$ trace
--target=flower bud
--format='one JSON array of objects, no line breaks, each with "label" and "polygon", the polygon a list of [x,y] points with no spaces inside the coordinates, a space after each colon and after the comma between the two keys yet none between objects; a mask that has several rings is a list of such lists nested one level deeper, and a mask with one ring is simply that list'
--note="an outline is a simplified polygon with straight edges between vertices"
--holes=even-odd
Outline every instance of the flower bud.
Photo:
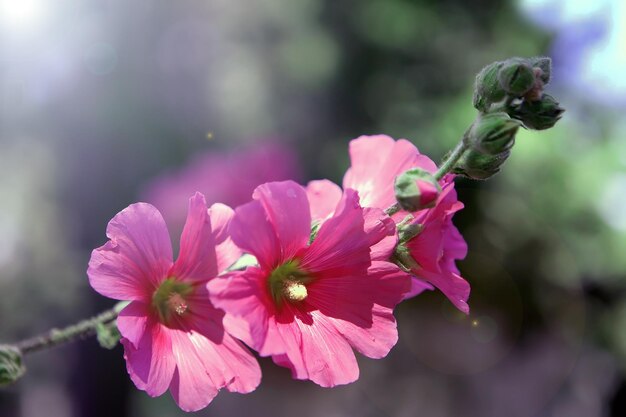
[{"label": "flower bud", "polygon": [[481,114],[472,126],[467,137],[468,145],[484,154],[495,155],[508,150],[514,145],[514,140],[518,129],[521,124],[518,120],[513,119],[507,114],[503,112]]},{"label": "flower bud", "polygon": [[565,111],[553,97],[547,94],[543,94],[540,100],[534,101],[524,100],[516,110],[512,114],[513,117],[520,120],[528,129],[539,130],[544,130],[553,127]]},{"label": "flower bud", "polygon": [[494,155],[484,153],[477,149],[470,148],[460,158],[455,165],[453,172],[457,174],[460,174],[472,179],[483,180],[492,176],[499,172],[502,165],[510,155],[510,149]]},{"label": "flower bud", "polygon": [[24,373],[25,369],[22,363],[22,354],[17,348],[6,345],[0,345],[0,386],[3,386],[11,384],[17,381]]},{"label": "flower bud", "polygon": [[121,337],[120,333],[117,326],[116,321],[108,323],[98,323],[95,328],[96,332],[97,339],[100,346],[106,349],[112,349],[116,347]]},{"label": "flower bud", "polygon": [[490,105],[501,101],[505,98],[506,94],[499,81],[498,76],[499,71],[503,64],[502,62],[495,62],[483,68],[476,77],[473,100],[473,104],[476,109],[480,111],[485,112],[489,109]]},{"label": "flower bud", "polygon": [[508,94],[515,97],[521,97],[530,91],[535,85],[535,71],[522,59],[514,58],[506,61],[500,69],[498,73],[499,82],[503,90]]},{"label": "flower bud", "polygon": [[536,57],[528,59],[530,64],[536,72],[536,76],[538,76],[544,85],[549,83],[551,76],[551,58],[547,57]]},{"label": "flower bud", "polygon": [[414,168],[403,173],[396,178],[394,186],[395,194],[397,200],[402,209],[408,211],[416,211],[434,206],[441,191],[441,188],[436,179],[428,172],[418,168]]}]

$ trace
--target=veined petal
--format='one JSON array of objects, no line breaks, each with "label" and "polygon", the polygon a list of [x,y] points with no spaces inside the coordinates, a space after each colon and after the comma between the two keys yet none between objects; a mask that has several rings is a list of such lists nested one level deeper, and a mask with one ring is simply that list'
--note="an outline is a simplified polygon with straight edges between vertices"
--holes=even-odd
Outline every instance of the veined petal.
[{"label": "veined petal", "polygon": [[279,256],[281,260],[287,260],[291,258],[303,247],[308,243],[311,229],[311,216],[309,204],[305,188],[292,181],[266,183],[256,188],[253,194],[253,198],[261,203],[265,211],[267,219],[271,224],[277,236],[280,250]]},{"label": "veined petal", "polygon": [[116,215],[109,223],[107,229],[107,236],[110,240],[106,244],[92,252],[87,273],[92,287],[99,293],[108,297],[120,300],[148,300],[160,280],[164,279],[172,263],[172,248],[167,228],[161,215],[155,207],[145,203],[137,203],[131,205]]},{"label": "veined petal", "polygon": [[245,252],[249,253],[255,256],[261,266],[269,269],[277,266],[280,262],[280,248],[277,236],[273,226],[266,214],[264,207],[260,202],[255,200],[236,208],[234,217],[229,227],[229,232],[234,243]]},{"label": "veined petal", "polygon": [[242,252],[232,240],[228,232],[229,227],[234,215],[233,209],[221,203],[215,203],[209,209],[209,215],[211,222],[216,247],[217,267],[218,273],[222,273],[242,256]]},{"label": "veined petal", "polygon": [[316,180],[308,182],[306,189],[307,194],[310,205],[312,222],[323,221],[333,214],[342,196],[342,190],[338,185],[328,180]]},{"label": "veined petal", "polygon": [[[171,335],[173,356],[176,363],[176,370],[173,376],[170,391],[174,399],[180,408],[185,411],[197,411],[207,406],[217,394],[220,387],[225,386],[224,375],[220,372],[216,372],[209,374],[206,369],[193,341],[188,333],[180,330],[172,330]],[[196,341],[200,337],[195,335]]]},{"label": "veined petal", "polygon": [[353,350],[343,336],[337,332],[330,320],[318,311],[311,311],[312,320],[310,324],[297,318],[290,326],[297,326],[301,339],[301,346],[297,349],[289,349],[286,353],[292,366],[292,372],[297,379],[309,379],[323,387],[332,387],[353,382],[359,377],[359,370]]},{"label": "veined petal", "polygon": [[196,193],[189,201],[188,216],[181,236],[180,245],[180,253],[169,274],[170,275],[184,280],[199,281],[207,281],[218,274],[215,250],[215,242],[205,198],[202,194]]},{"label": "veined petal", "polygon": [[172,344],[170,335],[167,328],[155,321],[150,320],[137,348],[127,339],[123,338],[121,341],[124,347],[126,363],[128,372],[135,385],[140,389],[145,391],[151,396],[155,397],[163,394],[170,386],[176,365],[172,351]]},{"label": "veined petal", "polygon": [[[367,234],[372,238],[371,255],[372,260],[378,260],[385,261],[389,260],[393,252],[398,241],[396,230],[396,226],[394,220],[384,213],[381,209],[375,208],[364,208],[363,213],[365,221],[364,227]],[[385,236],[381,239],[379,238],[381,234]]]},{"label": "veined petal", "polygon": [[363,209],[359,204],[359,196],[354,190],[348,189],[344,194],[332,217],[325,222],[320,228],[316,238],[311,245],[302,254],[302,268],[308,272],[317,273],[323,271],[337,275],[356,273],[365,273],[371,262],[370,251],[370,246],[393,233],[395,229],[391,229],[389,223],[382,220],[379,225],[374,221],[369,221],[367,231]]},{"label": "veined petal", "polygon": [[[226,331],[259,351],[265,342],[268,330],[268,320],[274,309],[265,285],[267,285],[265,272],[258,268],[250,267],[243,271],[233,271],[216,278],[208,283],[208,289],[213,305],[225,311],[227,315],[224,320],[224,324]],[[246,322],[245,326],[242,320]]]},{"label": "veined petal", "polygon": [[467,303],[470,292],[470,286],[468,282],[459,275],[450,270],[443,270],[440,272],[434,272],[423,269],[420,269],[414,272],[417,277],[425,280],[437,287],[459,310],[466,314],[469,314],[469,307]]},{"label": "veined petal", "polygon": [[122,310],[118,315],[116,323],[122,337],[126,338],[133,346],[136,350],[138,348],[146,330],[150,313],[149,306],[139,301],[133,301]]},{"label": "veined petal", "polygon": [[374,207],[385,209],[395,203],[394,185],[395,177],[405,171],[412,168],[421,168],[431,172],[436,171],[436,166],[426,155],[421,155],[413,144],[403,139],[396,141],[385,135],[377,135],[373,136],[362,136],[350,142],[350,148],[351,166],[344,177],[343,187],[356,189],[361,197],[361,204],[365,207]]}]

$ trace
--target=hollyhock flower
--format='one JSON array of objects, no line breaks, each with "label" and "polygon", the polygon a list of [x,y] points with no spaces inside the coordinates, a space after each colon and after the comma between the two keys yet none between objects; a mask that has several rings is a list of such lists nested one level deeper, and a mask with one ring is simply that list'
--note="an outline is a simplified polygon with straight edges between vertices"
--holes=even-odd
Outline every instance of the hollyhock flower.
[{"label": "hollyhock flower", "polygon": [[[395,243],[395,227],[393,221],[379,209],[363,209],[359,204],[358,193],[349,189],[342,194],[330,217],[321,225],[310,244],[312,219],[311,206],[303,187],[291,181],[264,184],[255,190],[252,202],[237,208],[230,229],[233,241],[242,249],[256,257],[260,265],[228,273],[210,282],[209,286],[215,305],[226,310],[225,324],[228,330],[264,356],[272,356],[275,363],[290,368],[295,379],[309,379],[326,388],[352,382],[358,378],[359,370],[352,347],[369,358],[383,358],[397,342],[397,332],[393,309],[410,287],[410,278],[389,262],[372,260],[371,249],[375,245],[389,257]],[[390,237],[394,242],[380,246],[380,242]]]},{"label": "hollyhock flower", "polygon": [[241,343],[225,332],[222,322],[224,313],[211,304],[205,284],[237,260],[241,254],[225,232],[233,216],[233,210],[223,204],[215,204],[207,211],[204,195],[197,193],[189,201],[188,217],[181,237],[179,258],[173,263],[171,242],[165,222],[157,209],[146,203],[133,204],[120,212],[108,223],[107,231],[108,243],[93,251],[89,265],[88,274],[91,286],[102,295],[115,299],[132,301],[119,314],[117,324],[122,338],[129,375],[137,387],[152,396],[159,396],[169,389],[177,404],[185,411],[194,411],[205,407],[223,386],[230,391],[246,393],[255,389],[260,381],[260,368],[251,354]]},{"label": "hollyhock flower", "polygon": [[248,202],[254,188],[265,182],[298,178],[300,174],[297,158],[293,150],[283,144],[269,141],[262,141],[258,144],[227,152],[210,151],[198,154],[181,168],[161,175],[148,183],[141,194],[142,200],[152,204],[160,210],[171,229],[172,233],[179,232],[185,222],[187,197],[197,191],[203,192],[209,204],[221,202],[231,206],[235,206]]},{"label": "hollyhock flower", "polygon": [[[428,282],[441,290],[457,308],[467,314],[469,310],[467,303],[471,287],[460,275],[454,261],[466,257],[467,247],[464,240],[452,222],[452,215],[462,208],[464,204],[458,203],[452,175],[447,175],[440,182],[442,190],[434,207],[412,213],[414,219],[411,223],[420,225],[421,232],[407,244],[410,253],[419,266],[411,269],[413,275],[412,288],[406,297],[412,297],[431,287]],[[436,164],[426,156],[421,154],[413,144],[403,139],[396,141],[385,135],[362,136],[350,142],[351,166],[345,174],[343,182],[344,189],[352,188],[358,191],[363,206],[385,209],[396,202],[393,185],[395,177],[412,168],[420,168],[431,173],[437,170]],[[310,182],[307,187],[307,193],[312,203],[314,213],[321,222],[332,214],[332,207],[338,200],[342,189],[329,181],[323,180]],[[409,213],[401,211],[392,217],[397,223],[401,222]]]}]

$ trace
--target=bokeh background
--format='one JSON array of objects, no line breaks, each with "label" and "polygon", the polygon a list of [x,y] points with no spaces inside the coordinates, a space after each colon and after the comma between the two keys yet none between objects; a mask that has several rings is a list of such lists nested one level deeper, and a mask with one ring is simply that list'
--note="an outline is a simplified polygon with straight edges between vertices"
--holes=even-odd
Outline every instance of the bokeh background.
[{"label": "bokeh background", "polygon": [[[151,201],[164,212],[177,239],[189,194],[199,189],[210,199],[236,205],[246,201],[257,182],[290,178],[303,182],[324,177],[339,182],[348,165],[347,144],[352,137],[377,133],[407,138],[437,162],[475,117],[471,101],[473,77],[484,64],[512,56],[552,55],[555,79],[548,89],[568,111],[555,129],[545,132],[522,132],[502,174],[486,182],[456,181],[465,208],[454,218],[471,248],[460,269],[472,285],[470,317],[458,314],[440,293],[427,293],[398,307],[400,341],[385,360],[363,359],[358,383],[326,390],[308,382],[292,381],[288,371],[262,358],[263,384],[249,396],[223,392],[199,416],[272,416],[575,417],[626,416],[626,118],[626,3],[620,0],[178,0],[0,0],[0,341],[9,342],[91,315],[114,304],[90,290],[85,273],[90,251],[104,242],[106,222],[117,212],[134,201]],[[0,390],[0,417],[166,417],[183,415],[167,394],[155,400],[134,388],[127,377],[120,347],[108,352],[91,339],[27,357],[28,374],[15,386]]]}]

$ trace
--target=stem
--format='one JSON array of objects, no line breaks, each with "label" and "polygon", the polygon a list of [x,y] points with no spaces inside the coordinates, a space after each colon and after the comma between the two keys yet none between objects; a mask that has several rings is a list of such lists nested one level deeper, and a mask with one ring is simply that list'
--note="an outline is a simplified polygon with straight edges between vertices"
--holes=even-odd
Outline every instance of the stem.
[{"label": "stem", "polygon": [[434,178],[438,181],[442,179],[445,175],[453,169],[455,164],[456,164],[467,148],[465,143],[465,139],[466,133],[460,142],[456,146],[443,162],[437,171],[434,175]]},{"label": "stem", "polygon": [[386,209],[383,211],[389,216],[393,216],[393,215],[401,210],[399,203],[394,203],[394,204],[390,206]]},{"label": "stem", "polygon": [[44,334],[23,340],[14,345],[24,354],[25,354],[47,349],[95,334],[97,325],[107,323],[113,321],[119,313],[120,310],[119,305],[111,309],[103,312],[93,317],[61,329],[52,329]]}]

